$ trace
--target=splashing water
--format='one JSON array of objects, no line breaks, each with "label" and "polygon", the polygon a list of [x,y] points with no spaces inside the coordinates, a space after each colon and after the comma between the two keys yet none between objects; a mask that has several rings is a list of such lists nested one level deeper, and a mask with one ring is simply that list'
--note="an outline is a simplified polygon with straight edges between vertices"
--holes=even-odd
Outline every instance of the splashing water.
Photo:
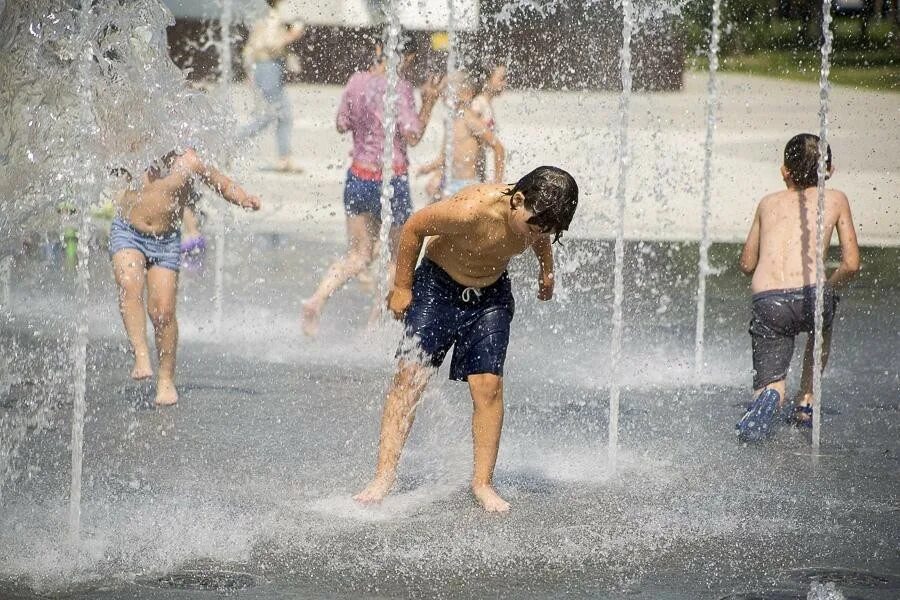
[{"label": "splashing water", "polygon": [[[81,494],[87,378],[86,368],[90,245],[92,207],[108,188],[127,185],[111,179],[110,173],[118,169],[134,175],[142,173],[151,162],[173,150],[195,147],[213,160],[227,156],[219,121],[209,116],[219,114],[201,94],[189,90],[180,71],[169,58],[165,30],[173,21],[170,11],[157,0],[124,4],[114,0],[97,0],[80,4],[55,0],[7,2],[0,19],[0,112],[0,194],[7,200],[0,221],[1,235],[12,237],[28,226],[51,219],[59,202],[74,205],[79,219],[75,297],[78,309],[71,358],[72,395],[71,474],[68,523],[70,535],[77,542],[81,526]],[[141,179],[132,176],[131,186]]]},{"label": "splashing water", "polygon": [[696,321],[694,373],[695,378],[699,379],[703,369],[706,286],[706,280],[710,271],[708,253],[710,244],[709,231],[710,202],[712,173],[713,141],[716,124],[716,116],[718,104],[718,85],[717,78],[721,5],[720,0],[713,0],[709,52],[709,73],[706,118],[706,131],[703,175],[704,179],[703,188],[701,222],[701,236],[699,248],[698,271],[698,283],[696,299],[697,310]]},{"label": "splashing water", "polygon": [[[223,208],[219,217],[215,234],[216,242],[214,282],[214,307],[213,311],[214,327],[217,335],[221,336],[222,330],[224,303],[224,280],[226,236],[227,231],[226,224],[227,211]],[[232,68],[231,36],[232,14],[232,0],[222,0],[222,9],[220,21],[220,38],[218,46],[218,51],[220,63],[219,74],[219,82],[222,89],[223,102],[228,102],[230,85],[233,77]]]},{"label": "splashing water", "polygon": [[820,446],[821,426],[821,378],[823,351],[823,315],[825,275],[824,252],[825,183],[827,174],[827,159],[828,137],[830,55],[832,50],[833,34],[831,30],[831,0],[823,0],[823,14],[822,30],[823,34],[823,43],[821,47],[820,96],[819,118],[820,122],[817,194],[816,242],[816,286],[814,324],[814,348],[813,393],[812,405],[813,409],[812,446],[815,450]]},{"label": "splashing water", "polygon": [[836,586],[833,582],[819,583],[821,582],[812,582],[808,593],[807,594],[807,600],[845,600],[845,596],[843,594]]},{"label": "splashing water", "polygon": [[386,84],[383,103],[383,126],[384,138],[382,166],[381,204],[382,222],[380,236],[380,250],[378,260],[378,272],[384,275],[378,278],[381,288],[377,293],[375,301],[379,311],[384,314],[384,303],[380,301],[393,284],[393,278],[387,267],[391,255],[390,240],[390,231],[393,224],[393,216],[391,208],[393,189],[394,135],[398,94],[400,57],[399,50],[401,27],[394,0],[387,0],[384,5],[385,17],[385,37],[384,50],[386,58]]},{"label": "splashing water", "polygon": [[457,70],[457,44],[455,0],[448,0],[448,48],[446,65],[447,81],[446,96],[447,100],[446,104],[447,112],[445,119],[444,162],[443,167],[444,173],[442,189],[442,196],[446,194],[446,190],[452,175],[454,141],[453,137],[455,120],[459,114],[455,104],[456,87],[454,79],[451,75]]},{"label": "splashing water", "polygon": [[619,399],[619,366],[622,344],[624,281],[624,226],[628,170],[630,159],[628,147],[628,131],[630,111],[630,99],[632,90],[631,55],[631,40],[634,24],[631,0],[622,0],[623,22],[623,37],[621,53],[621,77],[622,89],[619,102],[619,170],[616,196],[617,202],[615,252],[613,315],[613,326],[611,338],[609,418],[609,434],[608,449],[611,467],[614,468],[618,444]]}]

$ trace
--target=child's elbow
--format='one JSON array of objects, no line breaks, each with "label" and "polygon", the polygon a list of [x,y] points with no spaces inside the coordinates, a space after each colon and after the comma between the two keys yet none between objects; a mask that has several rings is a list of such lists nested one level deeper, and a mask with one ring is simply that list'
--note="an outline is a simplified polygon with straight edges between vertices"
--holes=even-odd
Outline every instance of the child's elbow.
[{"label": "child's elbow", "polygon": [[861,269],[861,264],[860,260],[858,256],[855,256],[845,260],[845,268],[846,272],[852,276],[857,275]]},{"label": "child's elbow", "polygon": [[754,273],[756,265],[755,264],[751,264],[741,259],[738,264],[739,270],[745,275],[750,276]]}]

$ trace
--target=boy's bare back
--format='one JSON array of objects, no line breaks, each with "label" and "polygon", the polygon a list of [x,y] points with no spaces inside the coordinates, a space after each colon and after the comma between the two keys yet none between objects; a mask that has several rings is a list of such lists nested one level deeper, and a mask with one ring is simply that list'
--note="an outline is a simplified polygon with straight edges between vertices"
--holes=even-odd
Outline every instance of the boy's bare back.
[{"label": "boy's bare back", "polygon": [[[771,290],[792,289],[815,284],[816,272],[817,188],[809,187],[803,190],[793,188],[767,195],[759,203],[741,260],[742,269],[753,274],[751,289],[753,293]],[[856,238],[848,200],[844,192],[826,188],[825,197],[824,240],[826,253],[831,240],[833,231],[837,229],[843,252],[857,252]]]},{"label": "boy's bare back", "polygon": [[455,196],[432,205],[440,215],[445,212],[453,214],[454,226],[441,228],[441,232],[428,241],[425,252],[426,256],[446,271],[455,280],[461,284],[474,287],[485,287],[494,283],[506,269],[511,258],[523,252],[544,236],[537,230],[516,231],[509,225],[510,211],[510,196],[505,193],[510,187],[505,184],[484,184],[469,187]]}]

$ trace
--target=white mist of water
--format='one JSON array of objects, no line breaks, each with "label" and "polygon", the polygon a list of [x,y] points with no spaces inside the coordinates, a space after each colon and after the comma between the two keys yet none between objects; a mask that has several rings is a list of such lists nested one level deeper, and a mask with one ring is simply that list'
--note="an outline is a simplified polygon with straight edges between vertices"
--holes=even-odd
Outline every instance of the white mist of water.
[{"label": "white mist of water", "polygon": [[620,398],[619,369],[622,342],[624,285],[624,226],[628,169],[630,161],[628,142],[628,134],[632,85],[631,60],[631,40],[634,24],[633,8],[630,0],[622,0],[623,20],[623,36],[621,54],[621,77],[622,89],[619,102],[619,165],[617,193],[614,283],[613,317],[611,341],[610,373],[609,426],[608,449],[610,466],[614,469],[618,443],[619,402]]},{"label": "white mist of water", "polygon": [[823,15],[822,27],[823,35],[823,43],[821,47],[820,93],[820,106],[819,113],[820,123],[817,195],[818,199],[816,226],[816,286],[814,324],[814,349],[813,394],[812,404],[813,410],[812,447],[816,450],[820,444],[822,411],[821,392],[821,381],[823,342],[823,297],[825,281],[824,247],[825,184],[827,173],[827,166],[829,99],[830,86],[829,82],[830,64],[833,36],[831,29],[832,18],[831,14],[832,4],[830,0],[824,0],[822,5]]},{"label": "white mist of water", "polygon": [[458,115],[458,110],[455,104],[456,100],[456,91],[454,78],[450,76],[457,70],[456,44],[456,21],[455,0],[448,0],[448,49],[446,66],[447,80],[447,87],[445,92],[447,101],[445,103],[447,110],[445,121],[444,160],[443,166],[442,195],[446,195],[446,190],[452,175],[454,141],[453,136],[455,119]]},{"label": "white mist of water", "polygon": [[[223,208],[217,222],[215,235],[216,241],[214,280],[214,309],[213,314],[215,333],[221,337],[224,306],[224,283],[227,210]],[[233,76],[232,70],[231,27],[233,19],[232,12],[232,0],[222,0],[222,8],[220,26],[219,59],[219,82],[225,92],[221,95],[227,103],[229,96],[228,92]]]},{"label": "white mist of water", "polygon": [[698,283],[696,299],[697,309],[695,339],[695,358],[694,362],[695,378],[699,379],[704,367],[704,349],[706,282],[709,271],[708,251],[710,244],[708,222],[709,224],[712,169],[713,142],[718,104],[718,84],[717,80],[720,18],[721,9],[720,0],[714,0],[712,7],[710,42],[708,51],[709,71],[706,118],[706,130],[701,221],[701,236],[699,248],[698,271]]}]

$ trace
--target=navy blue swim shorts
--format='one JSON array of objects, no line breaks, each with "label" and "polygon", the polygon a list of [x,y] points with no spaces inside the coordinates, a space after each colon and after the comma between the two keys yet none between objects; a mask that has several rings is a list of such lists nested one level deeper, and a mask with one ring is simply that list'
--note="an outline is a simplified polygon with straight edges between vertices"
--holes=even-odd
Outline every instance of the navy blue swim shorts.
[{"label": "navy blue swim shorts", "polygon": [[180,246],[181,236],[180,230],[159,236],[142,232],[136,229],[129,223],[119,217],[115,217],[112,222],[109,237],[109,250],[110,256],[123,249],[136,249],[144,255],[146,269],[155,266],[166,268],[176,272],[180,270],[181,252]]},{"label": "navy blue swim shorts", "polygon": [[[786,378],[794,350],[794,337],[800,333],[813,333],[814,327],[815,285],[810,285],[802,288],[781,290],[772,290],[754,294],[752,300],[752,317],[749,329],[751,336],[754,374],[753,379],[753,389],[760,389],[769,384]],[[835,314],[838,297],[830,285],[826,285],[823,291],[823,331],[830,330]]]},{"label": "navy blue swim shorts", "polygon": [[[344,190],[344,206],[346,215],[358,215],[366,213],[374,215],[378,221],[381,217],[381,181],[364,179],[357,176],[352,171],[348,170]],[[391,183],[394,192],[391,200],[392,224],[396,226],[404,224],[412,214],[411,196],[408,175],[392,176]]]},{"label": "navy blue swim shorts", "polygon": [[489,373],[502,376],[510,334],[510,325],[514,312],[514,301],[509,278],[506,272],[492,285],[482,288],[471,288],[460,284],[435,263],[425,257],[415,272],[412,301],[404,317],[405,334],[397,354],[403,360],[429,364],[436,368],[440,366],[450,348],[454,348],[450,371],[450,380],[466,381],[469,375]]}]

